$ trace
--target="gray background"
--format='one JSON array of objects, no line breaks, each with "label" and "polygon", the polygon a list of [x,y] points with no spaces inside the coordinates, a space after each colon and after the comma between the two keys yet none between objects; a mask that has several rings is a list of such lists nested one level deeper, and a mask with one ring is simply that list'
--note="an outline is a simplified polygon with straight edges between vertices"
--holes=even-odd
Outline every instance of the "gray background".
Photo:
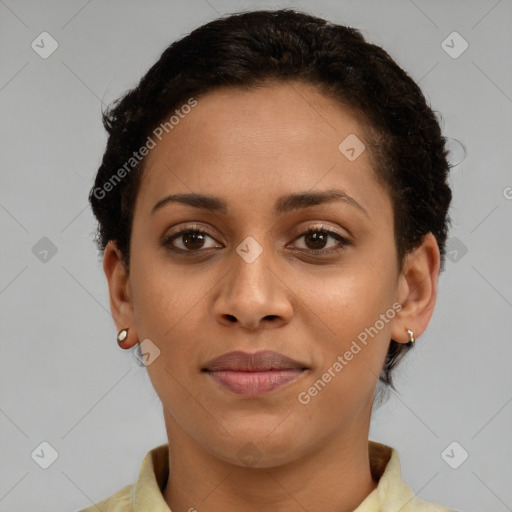
[{"label": "gray background", "polygon": [[[117,346],[104,275],[93,241],[94,221],[86,199],[107,140],[100,121],[100,109],[136,83],[169,43],[221,14],[254,8],[294,7],[361,29],[369,40],[381,45],[418,81],[434,108],[443,116],[445,134],[464,143],[468,155],[453,141],[453,220],[446,271],[441,275],[438,304],[431,324],[396,374],[399,394],[392,392],[389,401],[374,412],[370,437],[398,449],[404,479],[420,497],[468,512],[512,510],[512,384],[510,334],[512,326],[512,227],[512,116],[511,1],[366,1],[270,2],[209,0],[178,1],[0,1],[0,61],[1,151],[0,224],[2,233],[0,279],[1,334],[0,455],[0,511],[72,512],[102,499],[136,480],[142,459],[148,450],[166,441],[161,406],[147,376],[129,351],[121,351]],[[30,47],[45,30],[58,42],[58,49],[45,60]],[[30,455],[44,442],[49,443],[59,456],[48,469],[42,469]],[[467,50],[455,59],[440,44],[455,30],[470,44]],[[441,454],[454,441],[460,444],[450,453],[452,465],[459,465],[463,448],[470,456],[454,470]],[[453,51],[461,50],[461,40],[448,41]]]}]

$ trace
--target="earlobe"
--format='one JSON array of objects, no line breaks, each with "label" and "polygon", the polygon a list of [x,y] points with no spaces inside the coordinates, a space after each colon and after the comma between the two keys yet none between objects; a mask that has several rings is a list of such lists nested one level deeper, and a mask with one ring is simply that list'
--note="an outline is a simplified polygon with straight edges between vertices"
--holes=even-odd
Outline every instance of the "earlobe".
[{"label": "earlobe", "polygon": [[396,342],[407,343],[411,340],[410,330],[415,338],[419,337],[425,330],[432,316],[437,296],[437,284],[440,268],[440,254],[437,242],[433,234],[429,233],[423,237],[421,245],[409,253],[405,257],[402,273],[399,277],[398,292],[397,299],[403,307],[394,319],[391,336]]},{"label": "earlobe", "polygon": [[105,247],[103,261],[103,267],[108,283],[111,312],[118,331],[126,330],[130,333],[126,338],[122,340],[123,348],[128,348],[137,342],[137,335],[134,322],[133,307],[130,291],[129,274],[121,254],[114,241],[109,241]]}]

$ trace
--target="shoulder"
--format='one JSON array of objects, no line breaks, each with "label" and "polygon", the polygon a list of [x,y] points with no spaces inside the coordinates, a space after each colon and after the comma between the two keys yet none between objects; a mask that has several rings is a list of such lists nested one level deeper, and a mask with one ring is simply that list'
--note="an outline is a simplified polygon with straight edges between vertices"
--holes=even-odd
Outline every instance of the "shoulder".
[{"label": "shoulder", "polygon": [[447,508],[437,503],[425,501],[416,497],[404,508],[403,512],[458,512],[453,509]]},{"label": "shoulder", "polygon": [[126,486],[111,496],[78,512],[133,512],[140,509],[141,505],[146,510],[158,511],[163,510],[167,510],[161,491],[165,485],[169,472],[168,445],[167,443],[158,446],[146,453],[141,465],[138,477],[135,483]]},{"label": "shoulder", "polygon": [[[368,507],[359,509],[355,512],[369,512],[375,508],[373,505],[378,503],[378,510],[382,512],[458,512],[437,503],[420,499],[404,481],[401,476],[401,469],[400,460],[397,451],[390,446],[373,441],[369,441],[370,462],[372,473],[375,480],[378,480],[378,485],[374,492],[375,496],[368,499]],[[370,502],[372,498],[375,502]]]},{"label": "shoulder", "polygon": [[381,496],[381,500],[382,512],[393,512],[399,510],[402,512],[458,512],[453,509],[448,508],[436,502],[427,501],[417,497],[410,487],[402,481],[396,483],[388,488],[385,496]]},{"label": "shoulder", "polygon": [[111,496],[99,502],[77,512],[98,512],[99,509],[102,512],[132,512],[132,496],[133,484],[131,484],[126,486]]}]

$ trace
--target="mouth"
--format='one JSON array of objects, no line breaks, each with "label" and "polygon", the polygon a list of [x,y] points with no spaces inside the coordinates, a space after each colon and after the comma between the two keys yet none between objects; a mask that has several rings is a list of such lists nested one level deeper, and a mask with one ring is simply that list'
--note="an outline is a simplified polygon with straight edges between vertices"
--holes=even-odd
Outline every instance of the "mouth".
[{"label": "mouth", "polygon": [[271,392],[295,381],[305,374],[309,369],[306,365],[276,352],[267,350],[255,353],[249,353],[240,351],[230,352],[210,361],[201,371],[205,373],[223,388],[239,395],[256,396]]}]

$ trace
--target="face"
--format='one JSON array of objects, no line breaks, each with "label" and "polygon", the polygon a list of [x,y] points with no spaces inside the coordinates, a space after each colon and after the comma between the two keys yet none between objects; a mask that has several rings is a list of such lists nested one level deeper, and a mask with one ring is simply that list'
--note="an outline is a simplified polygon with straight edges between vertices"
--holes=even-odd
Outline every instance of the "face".
[{"label": "face", "polygon": [[[222,88],[199,98],[197,105],[149,152],[135,207],[132,231],[130,272],[126,282],[129,305],[125,318],[140,341],[161,352],[146,368],[163,406],[169,437],[185,436],[214,457],[243,466],[243,450],[256,451],[260,468],[291,462],[335,440],[366,438],[374,391],[391,338],[407,341],[398,311],[404,299],[405,282],[397,267],[391,198],[375,177],[368,149],[362,151],[355,137],[364,143],[363,127],[345,107],[320,94],[313,86],[290,82],[250,91]],[[245,358],[232,356],[215,366],[211,361],[234,350],[246,353]],[[195,194],[195,198],[169,200],[168,195]],[[278,352],[251,360],[250,355],[264,351]]]}]

